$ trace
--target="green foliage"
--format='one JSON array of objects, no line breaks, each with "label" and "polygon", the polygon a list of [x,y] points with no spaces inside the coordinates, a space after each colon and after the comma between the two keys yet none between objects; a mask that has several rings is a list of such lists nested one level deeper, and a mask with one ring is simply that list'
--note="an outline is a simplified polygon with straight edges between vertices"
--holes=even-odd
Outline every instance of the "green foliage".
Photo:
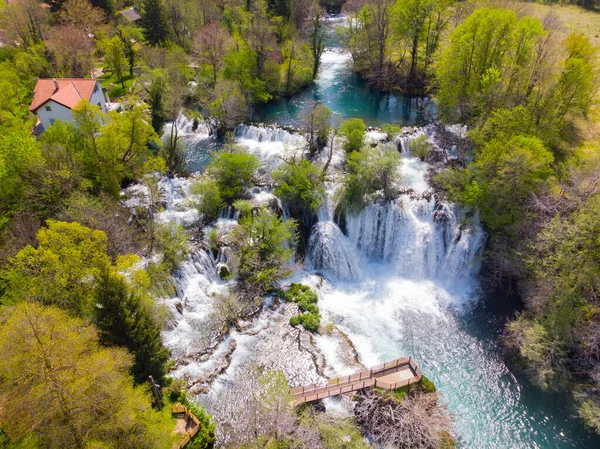
[{"label": "green foliage", "polygon": [[171,32],[168,25],[162,0],[144,0],[142,4],[142,12],[140,22],[146,41],[153,46],[158,46],[166,44],[170,37]]},{"label": "green foliage", "polygon": [[294,326],[298,325],[302,325],[306,330],[313,332],[318,332],[320,324],[320,316],[317,314],[309,312],[306,312],[301,314],[290,317],[290,325]]},{"label": "green foliage", "polygon": [[184,392],[179,396],[178,401],[187,407],[198,419],[200,423],[200,429],[191,441],[186,447],[193,449],[212,449],[216,440],[215,435],[215,430],[216,426],[210,415],[206,411],[206,410],[187,398]]},{"label": "green foliage", "polygon": [[597,433],[600,433],[600,408],[592,399],[587,399],[582,401],[577,410],[579,415],[590,429]]},{"label": "green foliage", "polygon": [[137,383],[143,383],[148,380],[148,376],[152,375],[155,381],[161,384],[166,373],[166,364],[170,356],[169,351],[162,345],[161,327],[154,317],[150,309],[151,305],[145,302],[134,292],[130,290],[125,280],[120,276],[105,272],[100,279],[95,290],[96,305],[94,322],[99,330],[99,342],[106,346],[121,346],[126,348],[134,355],[134,362],[131,371]]},{"label": "green foliage", "polygon": [[525,362],[525,368],[528,373],[530,378],[534,383],[543,388],[548,388],[555,379],[556,374],[564,369],[563,365],[564,361],[564,351],[559,342],[550,335],[543,325],[525,318],[521,315],[516,319],[510,322],[506,329],[505,340],[510,348],[518,350],[520,356]]},{"label": "green foliage", "polygon": [[155,248],[158,252],[162,253],[162,262],[169,273],[173,272],[189,255],[189,249],[188,245],[189,237],[185,229],[173,222],[159,225],[154,228]]},{"label": "green foliage", "polygon": [[323,447],[330,449],[366,449],[370,446],[365,441],[364,437],[352,419],[333,418],[324,412],[323,414],[316,414],[308,418],[304,417],[300,421],[310,428],[317,428]]},{"label": "green foliage", "polygon": [[4,274],[7,286],[1,301],[5,304],[14,304],[22,300],[37,301],[46,304],[56,305],[78,315],[91,316],[94,309],[94,289],[98,278],[111,264],[106,252],[107,244],[106,234],[101,231],[95,231],[75,223],[56,222],[49,219],[47,223],[48,227],[40,229],[37,235],[38,244],[36,248],[28,246],[20,251],[10,263]]},{"label": "green foliage", "polygon": [[31,134],[31,132],[24,126],[11,130],[3,130],[0,134],[0,228],[5,224],[9,217],[11,212],[19,208],[24,191],[22,182],[20,182],[22,176],[30,165],[36,164],[41,161],[41,153],[39,144]]},{"label": "green foliage", "polygon": [[492,232],[509,232],[510,227],[527,220],[526,202],[532,193],[538,192],[548,184],[552,175],[551,165],[554,157],[537,137],[514,136],[507,141],[504,132],[501,127],[493,131],[499,137],[488,141],[478,151],[476,160],[465,171],[451,170],[443,172],[435,178],[435,182],[448,192],[450,199],[475,208],[480,212],[481,219]]},{"label": "green foliage", "polygon": [[545,33],[539,20],[525,16],[519,20],[514,10],[491,8],[483,8],[476,10],[450,34],[450,44],[442,51],[436,70],[439,83],[439,89],[436,97],[442,116],[448,120],[469,120],[481,114],[485,115],[501,103],[505,107],[515,106],[524,101],[532,93],[530,81],[534,72],[536,40]]},{"label": "green foliage", "polygon": [[248,115],[248,108],[246,99],[237,82],[227,80],[218,80],[215,85],[213,99],[208,108],[212,117],[218,120],[221,130],[233,130],[235,126],[244,121]]},{"label": "green foliage", "polygon": [[426,135],[423,135],[409,141],[409,150],[411,154],[417,157],[423,161],[427,159],[431,151],[431,146],[429,143]]},{"label": "green foliage", "polygon": [[292,254],[291,246],[295,243],[297,225],[294,220],[284,221],[267,209],[262,208],[254,215],[250,214],[240,217],[239,224],[232,234],[236,249],[236,263],[238,279],[245,285],[259,294],[271,290],[280,279],[289,275],[292,269],[290,265]]},{"label": "green foliage", "polygon": [[308,134],[309,150],[312,156],[326,145],[331,129],[331,124],[332,112],[328,107],[317,103],[309,104],[308,110],[303,115],[302,119],[304,128]]},{"label": "green foliage", "polygon": [[70,317],[66,312],[54,307],[49,307],[23,301],[12,310],[0,328],[0,352],[3,362],[0,366],[0,392],[12,399],[3,403],[0,425],[12,440],[17,440],[32,431],[49,448],[82,447],[163,448],[171,445],[172,422],[170,417],[152,410],[148,393],[141,387],[134,387],[128,373],[130,357],[125,350],[114,348],[103,348],[98,344],[96,330],[82,320]]},{"label": "green foliage", "polygon": [[199,213],[205,217],[206,221],[212,221],[217,218],[219,211],[223,208],[224,204],[217,181],[210,179],[204,179],[192,185],[191,193],[197,197],[193,202]]},{"label": "green foliage", "polygon": [[388,124],[386,124],[381,128],[382,132],[386,133],[387,135],[389,140],[394,140],[402,131],[402,127],[398,125]]},{"label": "green foliage", "polygon": [[318,307],[316,305],[318,301],[318,296],[311,288],[305,285],[296,283],[292,283],[289,289],[284,292],[280,292],[280,296],[286,300],[292,302],[297,303],[299,308],[302,313],[291,317],[290,320],[290,325],[295,326],[300,324],[306,329],[313,332],[318,332],[320,321],[320,316]]},{"label": "green foliage", "polygon": [[362,120],[358,118],[353,118],[345,121],[340,127],[339,133],[345,140],[343,146],[346,152],[350,153],[354,151],[360,151],[364,144],[366,126]]},{"label": "green foliage", "polygon": [[428,393],[432,393],[436,392],[436,387],[434,383],[430,380],[427,377],[423,376],[420,382],[420,383],[425,389]]},{"label": "green foliage", "polygon": [[375,148],[364,148],[360,152],[356,151],[351,153],[348,157],[346,167],[347,172],[343,181],[343,187],[339,196],[339,207],[353,213],[359,213],[366,205],[379,199],[388,200],[396,198],[398,194],[398,186],[400,178],[401,155],[393,148],[380,145]]},{"label": "green foliage", "polygon": [[240,147],[236,146],[228,146],[221,152],[216,155],[207,168],[207,174],[215,180],[219,188],[220,195],[223,201],[230,203],[234,200],[241,198],[244,194],[246,189],[251,186],[254,173],[259,168],[260,164],[259,160],[254,156],[248,153]]},{"label": "green foliage", "polygon": [[292,158],[292,159],[281,165],[272,173],[272,177],[275,183],[275,194],[280,198],[293,216],[298,219],[302,219],[307,214],[313,214],[317,212],[323,202],[325,195],[325,188],[322,181],[322,174],[320,170],[308,161],[303,159]]},{"label": "green foliage", "polygon": [[122,41],[118,36],[114,36],[110,39],[106,38],[99,43],[99,48],[103,51],[105,63],[107,64],[113,75],[115,75],[123,88],[125,87],[124,80],[125,82],[125,73],[127,69],[126,63],[127,64],[124,46]]}]

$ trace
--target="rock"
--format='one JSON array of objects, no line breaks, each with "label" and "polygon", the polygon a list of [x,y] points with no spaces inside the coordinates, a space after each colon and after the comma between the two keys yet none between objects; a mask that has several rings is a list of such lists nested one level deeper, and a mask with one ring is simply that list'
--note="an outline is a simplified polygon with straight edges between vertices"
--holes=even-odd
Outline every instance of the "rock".
[{"label": "rock", "polygon": [[181,314],[183,314],[183,304],[180,302],[178,302],[175,306],[177,311]]}]

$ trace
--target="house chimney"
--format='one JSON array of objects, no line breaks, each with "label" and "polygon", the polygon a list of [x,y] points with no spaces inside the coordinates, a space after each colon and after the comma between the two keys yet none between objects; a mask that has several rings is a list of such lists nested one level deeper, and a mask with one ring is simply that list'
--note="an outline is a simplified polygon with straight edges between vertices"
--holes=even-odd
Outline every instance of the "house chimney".
[{"label": "house chimney", "polygon": [[56,93],[59,89],[59,84],[56,78],[53,79],[53,80],[55,88],[54,93]]}]

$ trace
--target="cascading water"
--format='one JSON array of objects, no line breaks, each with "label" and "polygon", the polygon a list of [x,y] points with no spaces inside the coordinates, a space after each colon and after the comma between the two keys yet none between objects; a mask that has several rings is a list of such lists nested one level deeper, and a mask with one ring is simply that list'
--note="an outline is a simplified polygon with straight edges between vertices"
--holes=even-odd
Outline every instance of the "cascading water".
[{"label": "cascading water", "polygon": [[[425,176],[430,165],[410,156],[409,140],[425,134],[445,161],[455,158],[457,147],[440,143],[435,128],[431,126],[406,130],[394,140],[403,154],[402,177],[407,191],[395,202],[372,204],[357,215],[346,215],[343,230],[334,222],[335,193],[345,154],[337,145],[331,162],[332,181],[326,183],[327,197],[309,238],[305,268],[299,268],[287,282],[304,282],[318,291],[322,322],[334,324],[339,331],[317,336],[289,327],[289,316],[298,312],[294,303],[271,307],[269,297],[264,310],[223,339],[210,323],[220,296],[232,290],[234,281],[219,279],[218,267],[231,261],[231,251],[226,247],[214,256],[204,244],[198,246],[176,276],[177,296],[165,301],[174,316],[164,340],[179,361],[173,376],[188,379],[190,391],[217,419],[219,441],[225,445],[234,433],[244,431],[244,413],[250,394],[246,386],[254,365],[283,370],[293,387],[356,371],[356,357],[365,367],[402,356],[413,355],[426,375],[434,381],[455,419],[458,447],[471,449],[596,448],[598,440],[588,434],[570,414],[564,397],[538,391],[513,375],[503,363],[498,343],[498,324],[494,315],[483,309],[477,277],[484,236],[475,216],[466,218],[454,205],[438,200],[431,192]],[[323,55],[321,71],[314,87],[288,100],[272,103],[259,110],[259,120],[296,125],[307,101],[319,100],[344,116],[360,116],[371,124],[418,118],[415,107],[406,108],[401,98],[372,92],[349,71],[350,54],[337,49],[331,26],[329,47]],[[303,137],[274,126],[242,125],[236,129],[236,141],[262,160],[264,172],[270,172],[287,152],[303,144]],[[187,188],[177,180],[162,190],[170,197],[162,217],[185,216]],[[190,159],[207,161],[211,147],[195,144],[190,122],[182,122]],[[224,237],[236,224],[235,217],[228,212],[212,226]],[[264,188],[252,192],[254,202],[269,205],[275,198]],[[466,128],[456,124],[445,129],[461,137]],[[382,139],[380,132],[370,131],[368,139],[372,144]],[[341,400],[326,401],[329,410]],[[201,170],[204,165],[196,164],[191,170]],[[320,162],[328,159],[324,150]],[[332,26],[344,19],[333,19]]]},{"label": "cascading water", "polygon": [[[397,201],[368,205],[360,214],[345,216],[345,235],[334,221],[335,195],[344,152],[336,145],[331,164],[331,182],[326,183],[327,196],[309,238],[305,268],[297,270],[288,282],[304,282],[318,291],[322,322],[334,324],[342,333],[314,336],[290,327],[287,321],[298,310],[294,304],[285,303],[275,308],[267,307],[251,321],[243,322],[224,339],[211,323],[218,297],[229,293],[235,281],[219,279],[219,264],[227,265],[232,255],[226,247],[214,256],[201,244],[176,275],[177,296],[166,300],[174,318],[163,336],[179,362],[173,375],[187,379],[192,393],[219,422],[219,441],[224,445],[242,422],[235,420],[249,399],[246,385],[253,365],[284,371],[292,385],[301,385],[358,370],[355,354],[364,367],[402,356],[413,355],[427,376],[434,381],[455,418],[459,447],[478,449],[515,448],[594,448],[592,441],[562,409],[553,404],[554,396],[542,394],[518,381],[503,364],[494,332],[490,330],[490,317],[477,311],[478,286],[477,275],[484,236],[475,216],[465,220],[461,210],[434,197],[425,179],[429,165],[405,154],[401,170],[406,192]],[[248,127],[238,129],[238,143],[253,150],[267,168],[286,148],[285,142],[297,142],[289,132],[268,128]],[[166,204],[165,217],[185,214],[190,187],[182,179],[161,182]],[[226,214],[212,226],[224,237],[237,225],[234,215]],[[277,199],[264,187],[251,193],[256,204],[269,204]],[[437,142],[434,131],[416,129],[404,137],[415,138],[425,132],[432,143]],[[326,405],[332,409],[340,400],[330,400]],[[327,149],[319,157],[328,159]]]}]

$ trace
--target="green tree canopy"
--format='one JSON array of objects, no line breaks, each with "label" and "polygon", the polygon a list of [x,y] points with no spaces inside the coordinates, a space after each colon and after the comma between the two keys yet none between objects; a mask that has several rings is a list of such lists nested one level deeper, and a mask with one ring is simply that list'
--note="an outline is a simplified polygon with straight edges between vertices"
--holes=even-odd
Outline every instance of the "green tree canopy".
[{"label": "green tree canopy", "polygon": [[358,118],[352,118],[345,121],[340,127],[339,133],[345,140],[343,146],[347,152],[358,151],[361,149],[364,144],[366,126],[362,120]]},{"label": "green tree canopy", "polygon": [[295,243],[297,225],[293,219],[285,221],[267,209],[262,208],[254,215],[251,210],[243,211],[238,226],[233,232],[233,237],[237,251],[236,256],[237,276],[252,296],[260,295],[273,288],[277,281],[289,275],[292,269],[290,262],[293,253],[291,247]]},{"label": "green tree canopy", "polygon": [[163,45],[169,40],[171,32],[168,24],[162,0],[143,0],[142,7],[142,11],[140,23],[143,29],[143,33],[146,40],[151,46],[159,46]]},{"label": "green tree canopy", "polygon": [[134,362],[131,371],[137,383],[143,383],[148,380],[148,376],[152,375],[156,382],[160,384],[166,373],[166,364],[170,356],[169,351],[162,345],[161,328],[151,310],[151,304],[144,302],[141,297],[129,288],[126,281],[119,275],[106,271],[99,280],[95,292],[96,309],[94,321],[99,330],[99,342],[106,346],[121,346],[126,348],[134,355]]},{"label": "green tree canopy", "polygon": [[322,181],[322,174],[321,170],[307,160],[296,158],[292,159],[281,165],[273,172],[272,177],[276,186],[275,193],[285,204],[294,218],[301,220],[305,219],[307,214],[313,214],[317,212],[323,201],[325,196],[325,188]]},{"label": "green tree canopy", "polygon": [[241,147],[233,145],[229,145],[221,152],[216,155],[207,168],[207,174],[217,182],[221,198],[226,202],[231,203],[233,200],[241,198],[244,194],[246,189],[252,185],[253,175],[260,166],[260,162],[255,156],[248,153]]},{"label": "green tree canopy", "polygon": [[0,416],[0,424],[13,440],[29,432],[35,433],[44,443],[44,447],[60,449],[68,447],[82,449],[92,447],[115,448],[165,448],[171,445],[172,422],[169,417],[153,411],[147,392],[142,387],[134,388],[127,371],[130,365],[130,357],[125,350],[115,348],[107,349],[99,346],[96,332],[93,327],[57,308],[25,302],[14,307],[0,329],[0,393],[4,400]]},{"label": "green tree canopy", "polygon": [[38,247],[28,246],[21,250],[10,263],[4,274],[6,281],[6,288],[1,301],[5,304],[14,304],[22,300],[37,301],[46,304],[56,305],[77,315],[92,316],[94,308],[94,291],[98,277],[110,266],[110,260],[106,253],[107,241],[105,232],[92,230],[77,223],[67,223],[48,220],[48,227],[40,229],[37,234]]}]

